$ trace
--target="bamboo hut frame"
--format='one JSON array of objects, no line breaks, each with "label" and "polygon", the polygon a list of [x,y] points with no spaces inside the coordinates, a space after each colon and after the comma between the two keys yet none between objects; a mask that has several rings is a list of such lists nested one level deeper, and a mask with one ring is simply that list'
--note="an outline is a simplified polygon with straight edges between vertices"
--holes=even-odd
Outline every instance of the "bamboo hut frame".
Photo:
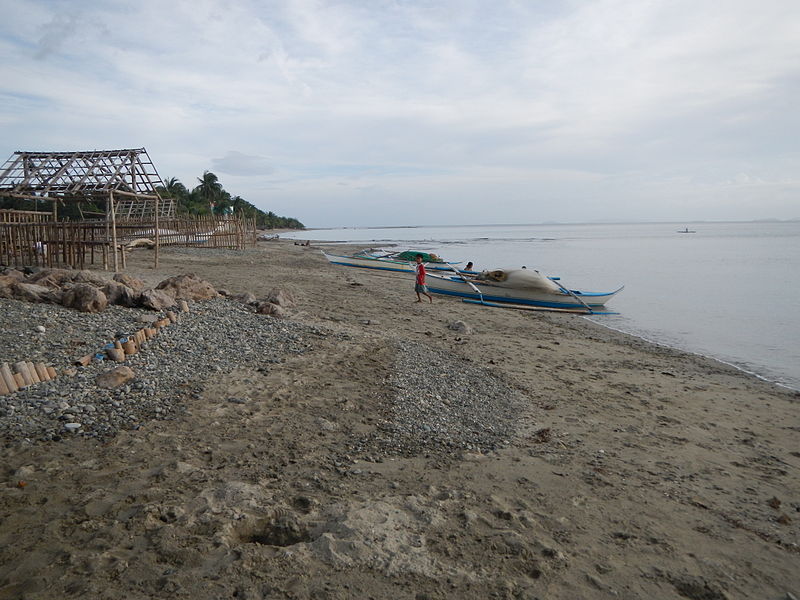
[{"label": "bamboo hut frame", "polygon": [[171,198],[161,198],[157,188],[165,186],[145,148],[132,149],[73,152],[15,152],[0,169],[0,197],[18,198],[39,201],[52,201],[52,219],[57,222],[58,204],[105,200],[107,229],[106,242],[112,244],[114,269],[118,271],[117,221],[155,219],[155,243],[154,266],[158,268],[159,252],[159,219],[175,217],[175,204]]}]

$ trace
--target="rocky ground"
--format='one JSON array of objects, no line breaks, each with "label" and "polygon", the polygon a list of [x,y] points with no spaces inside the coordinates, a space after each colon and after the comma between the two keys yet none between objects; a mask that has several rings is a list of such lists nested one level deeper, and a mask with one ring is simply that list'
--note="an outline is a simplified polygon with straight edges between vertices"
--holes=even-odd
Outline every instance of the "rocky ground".
[{"label": "rocky ground", "polygon": [[66,374],[74,359],[136,326],[154,310],[115,306],[90,315],[55,305],[1,300],[0,362],[42,359],[63,373],[55,380],[0,399],[3,479],[0,485],[0,598],[525,598],[791,598],[800,594],[800,512],[798,395],[755,379],[719,363],[665,349],[606,330],[575,316],[496,311],[439,298],[433,305],[413,303],[412,281],[399,276],[329,266],[315,249],[272,240],[246,252],[166,249],[156,271],[150,251],[133,251],[128,272],[153,288],[166,277],[192,272],[229,293],[265,298],[280,287],[297,301],[284,320],[256,313],[254,306],[225,297],[199,301],[126,362],[136,377],[118,389],[99,388],[95,377],[111,367],[99,361]]}]

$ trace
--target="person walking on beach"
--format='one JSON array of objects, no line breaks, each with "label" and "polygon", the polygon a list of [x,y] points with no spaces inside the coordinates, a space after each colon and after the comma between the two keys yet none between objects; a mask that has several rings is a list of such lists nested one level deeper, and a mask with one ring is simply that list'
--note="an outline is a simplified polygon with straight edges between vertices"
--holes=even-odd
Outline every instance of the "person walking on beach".
[{"label": "person walking on beach", "polygon": [[416,264],[415,269],[416,275],[415,290],[417,297],[417,302],[422,302],[420,294],[427,296],[427,297],[432,304],[432,297],[429,293],[425,283],[426,273],[425,267],[423,263],[423,258],[422,254],[416,254]]}]

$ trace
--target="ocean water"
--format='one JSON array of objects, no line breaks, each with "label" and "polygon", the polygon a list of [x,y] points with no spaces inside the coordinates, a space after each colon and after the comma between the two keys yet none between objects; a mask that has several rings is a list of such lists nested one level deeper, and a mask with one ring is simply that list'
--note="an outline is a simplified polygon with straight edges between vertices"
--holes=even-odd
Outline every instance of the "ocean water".
[{"label": "ocean water", "polygon": [[[602,324],[668,346],[713,357],[780,384],[800,390],[800,258],[800,222],[736,223],[533,225],[335,229],[300,232],[285,237],[370,244],[376,247],[398,246],[438,253],[447,260],[474,261],[476,269],[526,266],[551,276],[561,276],[561,283],[576,290],[611,291],[624,284],[626,288],[607,305],[621,314],[589,318]],[[677,233],[686,226],[696,233]]]}]

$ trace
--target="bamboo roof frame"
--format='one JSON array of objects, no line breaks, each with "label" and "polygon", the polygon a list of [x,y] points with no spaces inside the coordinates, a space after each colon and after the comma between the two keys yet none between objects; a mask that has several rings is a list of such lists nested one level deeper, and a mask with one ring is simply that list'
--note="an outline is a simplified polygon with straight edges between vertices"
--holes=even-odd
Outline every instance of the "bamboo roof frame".
[{"label": "bamboo roof frame", "polygon": [[50,200],[61,203],[88,201],[118,197],[116,211],[122,219],[152,215],[157,205],[160,217],[171,217],[175,215],[175,206],[173,200],[161,198],[157,188],[164,184],[145,148],[133,149],[51,152],[16,151],[0,169],[0,196],[20,198],[31,200]]}]

